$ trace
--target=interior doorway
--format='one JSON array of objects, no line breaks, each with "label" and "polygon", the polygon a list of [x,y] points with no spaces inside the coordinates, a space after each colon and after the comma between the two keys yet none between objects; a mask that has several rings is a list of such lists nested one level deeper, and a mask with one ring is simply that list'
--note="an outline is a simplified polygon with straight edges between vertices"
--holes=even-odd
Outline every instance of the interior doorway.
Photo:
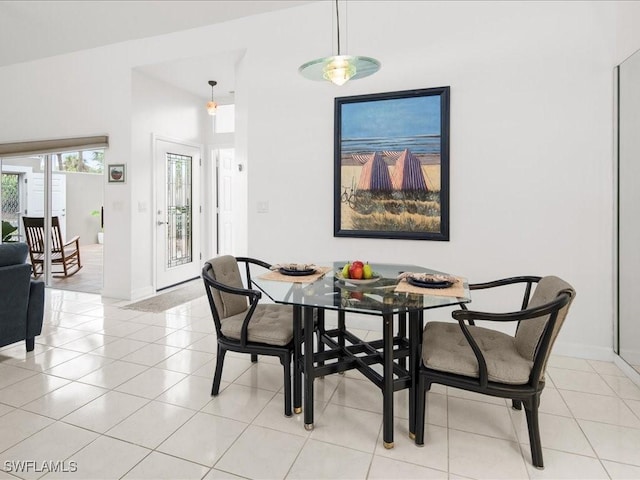
[{"label": "interior doorway", "polygon": [[216,213],[215,232],[215,252],[219,255],[238,255],[246,253],[238,246],[244,243],[240,240],[239,213],[241,206],[240,196],[242,191],[238,184],[244,167],[237,162],[235,143],[235,103],[225,105],[219,105],[213,126],[213,146],[211,155],[215,162],[215,173],[211,183],[215,186],[215,209]]},{"label": "interior doorway", "polygon": [[217,170],[217,190],[218,194],[217,203],[217,230],[218,234],[217,243],[217,253],[223,255],[235,255],[234,242],[236,234],[234,209],[237,209],[236,188],[234,188],[236,168],[235,167],[235,148],[220,148],[215,151]]}]

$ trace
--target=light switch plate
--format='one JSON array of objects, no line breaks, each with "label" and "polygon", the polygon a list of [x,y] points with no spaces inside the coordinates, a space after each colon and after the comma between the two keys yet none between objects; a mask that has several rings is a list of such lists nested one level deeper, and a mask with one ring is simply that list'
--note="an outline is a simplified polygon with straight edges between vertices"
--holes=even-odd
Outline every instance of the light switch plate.
[{"label": "light switch plate", "polygon": [[268,201],[261,201],[257,202],[257,212],[260,213],[268,213],[269,209],[269,205]]}]

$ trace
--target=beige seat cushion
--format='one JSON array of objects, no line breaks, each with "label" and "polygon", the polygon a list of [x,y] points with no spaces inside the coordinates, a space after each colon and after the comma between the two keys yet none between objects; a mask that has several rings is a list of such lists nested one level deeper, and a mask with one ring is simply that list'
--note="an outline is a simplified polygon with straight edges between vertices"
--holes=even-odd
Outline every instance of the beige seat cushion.
[{"label": "beige seat cushion", "polygon": [[[293,338],[293,315],[291,306],[272,304],[259,304],[253,314],[248,329],[248,341],[273,345],[282,346],[289,344]],[[242,325],[247,313],[242,313],[223,319],[221,330],[226,337],[233,339],[240,340]]]},{"label": "beige seat cushion", "polygon": [[[429,322],[424,329],[423,346],[422,356],[424,365],[430,369],[478,378],[479,372],[477,360],[458,323]],[[510,384],[524,384],[528,382],[533,363],[520,355],[516,346],[514,337],[497,331],[475,326],[469,326],[469,331],[483,353],[487,366],[489,381]]]}]

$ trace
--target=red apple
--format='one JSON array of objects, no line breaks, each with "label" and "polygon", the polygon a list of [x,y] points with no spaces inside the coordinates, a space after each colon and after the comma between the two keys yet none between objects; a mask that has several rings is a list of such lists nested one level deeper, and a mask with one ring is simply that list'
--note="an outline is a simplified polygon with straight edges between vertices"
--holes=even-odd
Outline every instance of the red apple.
[{"label": "red apple", "polygon": [[349,265],[348,272],[348,278],[354,278],[353,276],[353,272],[356,267],[353,263]]},{"label": "red apple", "polygon": [[362,268],[364,267],[364,263],[361,261],[357,260],[353,262],[352,265],[356,267]]},{"label": "red apple", "polygon": [[362,267],[357,266],[351,268],[349,274],[350,272],[350,278],[353,279],[362,279],[364,274],[363,269]]}]

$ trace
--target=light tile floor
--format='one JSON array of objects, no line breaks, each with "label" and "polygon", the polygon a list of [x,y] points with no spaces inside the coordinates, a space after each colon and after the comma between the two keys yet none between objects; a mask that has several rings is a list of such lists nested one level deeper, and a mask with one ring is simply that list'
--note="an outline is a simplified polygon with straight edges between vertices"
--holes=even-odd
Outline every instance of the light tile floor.
[{"label": "light tile floor", "polygon": [[[0,349],[0,478],[26,478],[226,479],[230,478],[309,479],[332,478],[359,479],[479,479],[484,478],[535,479],[640,478],[640,389],[612,363],[554,356],[548,368],[548,384],[542,398],[540,418],[546,470],[531,468],[525,414],[511,409],[506,401],[437,386],[429,393],[425,447],[417,448],[407,436],[407,391],[396,393],[395,449],[384,450],[381,438],[381,393],[355,371],[316,381],[316,429],[309,433],[303,428],[301,416],[283,417],[282,370],[276,359],[263,358],[255,365],[245,356],[230,353],[227,357],[220,396],[209,397],[215,361],[215,337],[204,297],[157,315],[118,308],[120,303],[108,304],[97,295],[59,290],[46,290],[46,324],[33,352],[26,354],[23,342]],[[378,332],[359,331],[368,338],[380,337]]]}]

